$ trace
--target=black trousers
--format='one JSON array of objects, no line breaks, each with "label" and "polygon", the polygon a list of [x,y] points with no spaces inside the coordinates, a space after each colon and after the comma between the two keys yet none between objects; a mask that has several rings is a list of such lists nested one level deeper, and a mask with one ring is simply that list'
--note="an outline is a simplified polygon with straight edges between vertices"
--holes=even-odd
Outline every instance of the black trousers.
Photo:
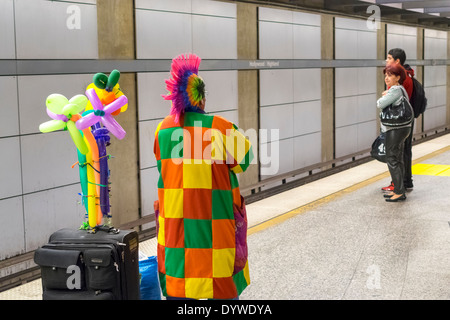
[{"label": "black trousers", "polygon": [[392,181],[394,185],[394,193],[399,194],[405,194],[404,178],[405,174],[404,153],[404,145],[405,141],[411,133],[411,128],[409,127],[407,128],[394,129],[386,131],[386,157],[387,163],[391,176]]},{"label": "black trousers", "polygon": [[406,186],[412,186],[412,168],[411,170],[412,162],[412,142],[414,126],[414,119],[411,125],[411,130],[410,135],[406,138],[404,146],[404,164],[405,170],[404,181]]}]

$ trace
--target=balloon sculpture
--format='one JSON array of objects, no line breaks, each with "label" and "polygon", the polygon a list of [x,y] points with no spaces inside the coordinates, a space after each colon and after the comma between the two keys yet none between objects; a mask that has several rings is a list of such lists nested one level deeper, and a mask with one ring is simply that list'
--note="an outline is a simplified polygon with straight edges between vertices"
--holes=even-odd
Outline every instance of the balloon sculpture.
[{"label": "balloon sculpture", "polygon": [[121,141],[127,133],[113,117],[127,110],[128,100],[121,90],[118,83],[121,73],[117,70],[113,70],[109,76],[98,72],[93,78],[93,83],[88,86],[84,95],[77,95],[69,100],[61,94],[50,94],[46,100],[47,114],[53,119],[38,126],[41,132],[50,132],[63,129],[68,130],[77,149],[78,163],[79,167],[82,201],[86,211],[87,221],[80,228],[93,229],[103,223],[110,224],[109,177],[108,161],[110,157],[106,151],[106,147],[110,145],[110,132]]}]

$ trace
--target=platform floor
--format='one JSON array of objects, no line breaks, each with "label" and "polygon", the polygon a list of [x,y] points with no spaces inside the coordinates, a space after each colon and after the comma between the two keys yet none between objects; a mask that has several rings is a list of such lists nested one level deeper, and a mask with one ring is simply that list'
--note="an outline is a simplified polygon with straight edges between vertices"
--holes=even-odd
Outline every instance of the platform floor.
[{"label": "platform floor", "polygon": [[[374,160],[362,165],[248,205],[249,233],[248,241],[251,284],[241,295],[240,300],[278,300],[305,299],[338,300],[350,299],[371,300],[407,300],[411,299],[430,300],[450,300],[450,134],[413,146],[413,169],[414,189],[408,192],[406,202],[386,203],[380,188],[391,183],[386,164]],[[37,280],[0,293],[0,300],[41,300],[41,281]],[[140,243],[140,250],[148,256],[156,255],[156,242],[154,238]]]}]

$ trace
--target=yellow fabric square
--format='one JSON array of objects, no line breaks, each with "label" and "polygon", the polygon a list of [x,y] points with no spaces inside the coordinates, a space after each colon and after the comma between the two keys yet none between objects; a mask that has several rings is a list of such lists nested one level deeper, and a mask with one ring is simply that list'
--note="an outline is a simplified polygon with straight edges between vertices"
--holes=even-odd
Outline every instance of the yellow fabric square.
[{"label": "yellow fabric square", "polygon": [[185,278],[185,293],[187,298],[201,299],[208,298],[213,298],[213,278]]},{"label": "yellow fabric square", "polygon": [[213,249],[213,277],[229,277],[233,275],[234,268],[235,254],[235,248],[227,248],[225,249]]},{"label": "yellow fabric square", "polygon": [[224,139],[223,135],[220,131],[215,129],[211,129],[211,159],[214,160],[218,161],[219,160],[225,162],[226,160],[226,153],[224,147]]},{"label": "yellow fabric square", "polygon": [[201,163],[195,163],[194,160],[188,159],[183,159],[183,188],[199,188],[212,189],[212,177],[211,160],[202,160]]},{"label": "yellow fabric square", "polygon": [[164,189],[164,210],[165,218],[183,218],[183,189]]},{"label": "yellow fabric square", "polygon": [[237,162],[237,163],[241,163],[251,146],[250,142],[248,141],[242,133],[237,130],[233,129],[227,137],[226,135],[226,149],[233,157]]},{"label": "yellow fabric square", "polygon": [[158,243],[163,246],[165,246],[165,234],[164,217],[163,219],[160,215],[158,218],[159,225],[158,238]]}]

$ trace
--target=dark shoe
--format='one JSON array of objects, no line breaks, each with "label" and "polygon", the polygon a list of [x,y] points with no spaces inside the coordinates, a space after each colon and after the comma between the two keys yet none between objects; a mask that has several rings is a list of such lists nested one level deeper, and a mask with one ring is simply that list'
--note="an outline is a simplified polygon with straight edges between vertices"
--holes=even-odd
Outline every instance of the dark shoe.
[{"label": "dark shoe", "polygon": [[383,194],[384,198],[390,198],[394,195],[392,194],[384,194],[384,196]]},{"label": "dark shoe", "polygon": [[384,199],[388,202],[395,202],[402,201],[406,200],[406,195],[404,194],[399,197],[395,199],[392,199],[393,196],[386,199]]},{"label": "dark shoe", "polygon": [[414,186],[413,185],[412,181],[410,182],[404,182],[404,185],[406,189],[413,189]]}]

